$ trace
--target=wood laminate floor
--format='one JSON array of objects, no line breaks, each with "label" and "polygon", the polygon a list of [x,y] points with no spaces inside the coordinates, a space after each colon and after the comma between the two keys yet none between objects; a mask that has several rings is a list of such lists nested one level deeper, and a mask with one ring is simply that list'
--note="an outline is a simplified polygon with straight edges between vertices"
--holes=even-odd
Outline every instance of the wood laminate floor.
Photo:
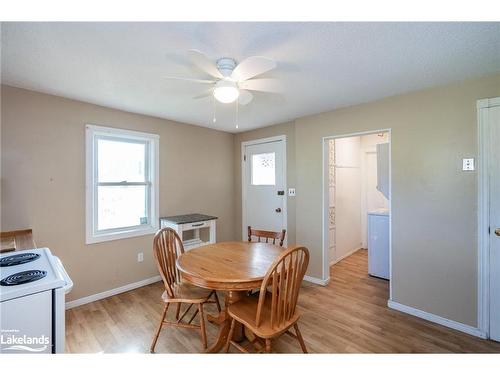
[{"label": "wood laminate floor", "polygon": [[[299,322],[308,350],[317,353],[444,353],[455,352],[500,353],[500,343],[485,340],[464,334],[418,318],[389,309],[387,305],[389,294],[387,281],[367,276],[367,251],[361,250],[331,267],[331,282],[326,288],[305,282],[298,302],[303,313]],[[66,351],[70,353],[92,353],[147,352],[163,308],[160,298],[164,288],[160,282],[68,310],[66,314]],[[201,353],[201,342],[197,331],[184,329],[166,328],[161,332],[156,349],[156,353]],[[273,352],[290,353],[300,353],[300,348],[296,340],[285,335],[273,342]],[[210,343],[214,340],[218,327],[208,322],[207,332]],[[206,310],[215,311],[213,306],[207,306]]]}]

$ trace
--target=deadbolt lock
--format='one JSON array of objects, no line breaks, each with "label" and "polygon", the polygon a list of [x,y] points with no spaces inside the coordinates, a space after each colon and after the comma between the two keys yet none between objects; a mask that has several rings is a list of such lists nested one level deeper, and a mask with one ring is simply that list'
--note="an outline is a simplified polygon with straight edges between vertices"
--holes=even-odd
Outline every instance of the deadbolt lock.
[{"label": "deadbolt lock", "polygon": [[500,228],[496,228],[494,232],[497,236],[500,236]]}]

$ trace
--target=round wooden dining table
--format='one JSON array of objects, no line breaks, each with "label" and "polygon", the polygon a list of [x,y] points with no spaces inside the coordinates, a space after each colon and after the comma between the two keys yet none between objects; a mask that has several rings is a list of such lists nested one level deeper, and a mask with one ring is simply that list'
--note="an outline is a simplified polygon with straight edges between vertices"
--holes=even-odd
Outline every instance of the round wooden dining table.
[{"label": "round wooden dining table", "polygon": [[[280,253],[287,249],[276,245],[256,242],[221,242],[196,248],[186,252],[177,258],[177,267],[183,279],[188,282],[203,288],[216,290],[225,292],[225,301],[224,308],[218,316],[208,316],[208,321],[221,325],[215,343],[208,348],[207,352],[219,352],[225,345],[230,328],[230,319],[227,313],[227,306],[239,300],[246,295],[247,291],[260,288],[262,282],[269,268]],[[234,340],[239,341],[243,340],[245,333],[241,326],[236,326]]]}]

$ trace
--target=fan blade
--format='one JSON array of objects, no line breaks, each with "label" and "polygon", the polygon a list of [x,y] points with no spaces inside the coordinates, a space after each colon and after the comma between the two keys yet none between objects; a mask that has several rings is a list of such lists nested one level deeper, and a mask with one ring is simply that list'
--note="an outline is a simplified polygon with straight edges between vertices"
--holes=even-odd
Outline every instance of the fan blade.
[{"label": "fan blade", "polygon": [[265,92],[278,93],[283,92],[283,88],[281,83],[279,80],[270,78],[263,78],[261,79],[255,79],[243,81],[238,83],[238,86],[242,89]]},{"label": "fan blade", "polygon": [[191,81],[189,82],[208,84],[214,84],[217,82],[214,80],[198,79],[181,77],[167,76],[164,77],[164,79],[174,80]]},{"label": "fan blade", "polygon": [[254,57],[249,57],[242,61],[234,70],[230,77],[237,81],[244,81],[264,73],[275,68],[276,66],[276,62],[270,59],[264,57],[256,56],[252,56]]},{"label": "fan blade", "polygon": [[213,90],[211,89],[209,90],[207,90],[200,94],[193,97],[193,99],[200,99],[214,95],[213,94]]},{"label": "fan blade", "polygon": [[244,105],[246,105],[252,101],[253,97],[253,96],[249,91],[245,90],[240,90],[239,99],[238,97],[239,104]]},{"label": "fan blade", "polygon": [[195,65],[200,69],[208,74],[213,77],[218,78],[223,78],[222,74],[218,71],[216,64],[210,60],[207,56],[200,51],[196,50],[190,50],[188,51],[191,62]]}]

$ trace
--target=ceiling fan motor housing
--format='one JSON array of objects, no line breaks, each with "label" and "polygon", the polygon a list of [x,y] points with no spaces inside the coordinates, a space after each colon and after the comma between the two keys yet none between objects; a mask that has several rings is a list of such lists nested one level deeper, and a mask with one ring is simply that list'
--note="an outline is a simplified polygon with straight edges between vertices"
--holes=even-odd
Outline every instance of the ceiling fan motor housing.
[{"label": "ceiling fan motor housing", "polygon": [[236,66],[236,62],[235,60],[231,58],[224,57],[217,60],[217,67],[220,73],[225,77],[229,77],[232,73]]}]

